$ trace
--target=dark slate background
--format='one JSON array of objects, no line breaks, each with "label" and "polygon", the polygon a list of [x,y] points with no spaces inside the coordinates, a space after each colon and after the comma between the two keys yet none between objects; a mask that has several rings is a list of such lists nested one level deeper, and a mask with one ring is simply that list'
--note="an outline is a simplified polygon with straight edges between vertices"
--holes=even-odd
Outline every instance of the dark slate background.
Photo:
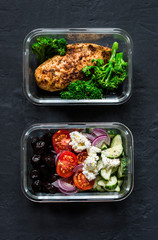
[{"label": "dark slate background", "polygon": [[[6,0],[0,2],[0,117],[0,147],[1,151],[0,160],[0,239],[31,240],[66,240],[73,239],[100,240],[104,239],[109,240],[149,240],[158,240],[158,165],[157,139],[158,131],[158,105],[157,101],[158,85],[158,14],[158,0],[134,0],[130,1],[124,0],[97,0],[93,1],[83,0],[39,0]],[[33,203],[26,199],[21,191],[20,184],[20,138],[24,129],[31,124],[41,122],[68,122],[72,121],[117,121],[126,124],[133,133],[135,141],[135,187],[133,192],[125,201],[114,203],[78,203],[56,204],[43,204]],[[34,106],[26,100],[22,91],[22,46],[25,35],[31,30],[40,27],[51,27],[55,28],[66,27],[117,27],[125,29],[133,37],[134,47],[134,89],[132,98],[126,103],[120,106],[58,107],[42,107]]]}]

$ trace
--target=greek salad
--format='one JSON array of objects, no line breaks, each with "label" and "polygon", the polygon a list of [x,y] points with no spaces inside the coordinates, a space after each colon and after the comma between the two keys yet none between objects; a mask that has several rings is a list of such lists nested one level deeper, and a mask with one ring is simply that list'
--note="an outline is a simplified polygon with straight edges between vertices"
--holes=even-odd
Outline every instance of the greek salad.
[{"label": "greek salad", "polygon": [[78,192],[83,191],[114,192],[120,192],[124,180],[127,174],[127,159],[125,155],[121,136],[116,130],[107,130],[100,128],[91,129],[60,129],[55,132],[50,131],[46,133],[41,137],[34,137],[31,143],[34,154],[31,159],[32,169],[30,173],[30,177],[32,181],[32,190],[35,192],[44,192],[54,194],[59,192],[68,195],[72,195]]}]

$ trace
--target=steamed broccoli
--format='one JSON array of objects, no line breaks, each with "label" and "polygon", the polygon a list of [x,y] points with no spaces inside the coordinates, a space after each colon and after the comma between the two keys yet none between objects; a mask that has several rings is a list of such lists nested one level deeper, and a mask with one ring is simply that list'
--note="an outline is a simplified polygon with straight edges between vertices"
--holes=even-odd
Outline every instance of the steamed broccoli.
[{"label": "steamed broccoli", "polygon": [[114,42],[112,49],[112,53],[110,59],[108,63],[104,65],[104,61],[101,59],[93,59],[92,62],[95,62],[95,66],[87,66],[84,68],[82,70],[86,77],[91,76],[92,81],[93,80],[95,80],[98,82],[99,86],[110,91],[118,88],[119,84],[120,84],[124,81],[127,76],[127,72],[126,70],[127,64],[123,59],[123,52],[117,53],[116,52],[118,48],[118,43],[116,42]]},{"label": "steamed broccoli", "polygon": [[64,55],[66,51],[67,42],[66,41],[64,38],[59,39],[53,39],[49,37],[42,36],[37,38],[35,43],[32,44],[32,51],[37,57],[39,64],[40,64],[46,60],[54,56],[55,55]]},{"label": "steamed broccoli", "polygon": [[67,89],[67,91],[62,91],[60,94],[61,98],[66,99],[89,99],[99,99],[103,97],[102,90],[96,86],[96,84],[91,81],[88,81],[78,80],[74,82],[71,82]]}]

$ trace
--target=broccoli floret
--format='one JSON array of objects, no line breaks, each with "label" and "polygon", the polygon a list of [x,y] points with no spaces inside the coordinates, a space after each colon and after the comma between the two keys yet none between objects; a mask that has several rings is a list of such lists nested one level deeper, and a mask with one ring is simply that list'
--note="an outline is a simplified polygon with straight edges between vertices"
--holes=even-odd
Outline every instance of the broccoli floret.
[{"label": "broccoli floret", "polygon": [[92,61],[92,63],[95,62],[97,67],[99,67],[103,65],[104,65],[104,60],[102,59],[92,59],[91,63]]},{"label": "broccoli floret", "polygon": [[60,94],[62,99],[89,99],[99,99],[103,97],[102,90],[96,86],[96,84],[91,81],[88,81],[78,80],[74,82],[71,82],[66,91],[62,91]]},{"label": "broccoli floret", "polygon": [[118,43],[116,42],[114,42],[112,49],[112,53],[110,59],[108,63],[104,65],[104,61],[101,59],[96,59],[98,60],[93,59],[92,62],[93,64],[95,61],[95,65],[93,66],[87,66],[84,68],[82,70],[86,77],[91,76],[91,79],[97,81],[101,88],[111,91],[118,88],[119,85],[124,81],[127,76],[127,72],[126,70],[127,64],[123,59],[123,52],[117,53],[116,54],[118,47]]},{"label": "broccoli floret", "polygon": [[65,39],[63,38],[59,39],[55,39],[48,37],[43,36],[38,38],[37,38],[35,43],[32,44],[32,51],[37,57],[39,64],[40,64],[46,60],[54,56],[55,55],[59,54],[60,55],[64,55],[66,51],[67,43]]},{"label": "broccoli floret", "polygon": [[87,66],[83,68],[82,71],[85,75],[87,77],[91,75],[92,74],[90,70],[95,67],[93,66]]}]

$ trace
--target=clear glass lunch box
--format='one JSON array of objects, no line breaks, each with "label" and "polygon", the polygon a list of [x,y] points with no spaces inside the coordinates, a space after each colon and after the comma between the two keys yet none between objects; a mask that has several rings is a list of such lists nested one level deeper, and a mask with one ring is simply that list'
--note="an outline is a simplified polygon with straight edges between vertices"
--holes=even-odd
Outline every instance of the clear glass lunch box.
[{"label": "clear glass lunch box", "polygon": [[[79,28],[69,29],[65,28],[61,29],[54,29],[52,28],[48,29],[42,28],[44,29],[36,29],[32,31],[25,37],[23,47],[23,86],[24,92],[28,100],[35,104],[42,105],[89,105],[93,104],[98,105],[115,105],[120,104],[126,102],[130,98],[132,91],[132,61],[133,47],[132,40],[129,34],[125,31],[121,29],[117,28]],[[128,62],[128,77],[124,82],[121,87],[117,92],[107,95],[101,99],[97,99],[95,100],[91,99],[79,100],[71,100],[61,99],[59,92],[48,92],[41,89],[37,86],[34,74],[35,70],[38,65],[35,57],[31,50],[31,46],[34,42],[38,36],[51,36],[55,38],[65,38],[68,44],[71,43],[94,43],[105,46],[112,47],[113,42],[116,41],[119,43],[119,51],[123,51],[124,55],[124,59]]]},{"label": "clear glass lunch box", "polygon": [[[22,190],[25,196],[29,199],[36,202],[52,202],[50,203],[57,202],[100,202],[119,201],[124,199],[128,197],[131,192],[132,192],[134,184],[134,148],[133,137],[131,131],[124,125],[120,123],[114,122],[109,123],[108,121],[104,123],[82,123],[60,124],[56,124],[52,123],[44,124],[42,123],[33,125],[24,131],[21,140],[21,182]],[[69,196],[61,193],[52,194],[44,193],[34,193],[31,187],[30,170],[32,169],[30,161],[32,154],[33,156],[33,151],[31,145],[31,139],[34,137],[40,137],[49,130],[70,129],[92,129],[94,128],[102,128],[108,130],[116,130],[122,137],[124,151],[126,156],[128,160],[128,172],[127,176],[124,181],[120,192],[92,192],[88,191],[84,192],[79,192],[74,195]]]}]

